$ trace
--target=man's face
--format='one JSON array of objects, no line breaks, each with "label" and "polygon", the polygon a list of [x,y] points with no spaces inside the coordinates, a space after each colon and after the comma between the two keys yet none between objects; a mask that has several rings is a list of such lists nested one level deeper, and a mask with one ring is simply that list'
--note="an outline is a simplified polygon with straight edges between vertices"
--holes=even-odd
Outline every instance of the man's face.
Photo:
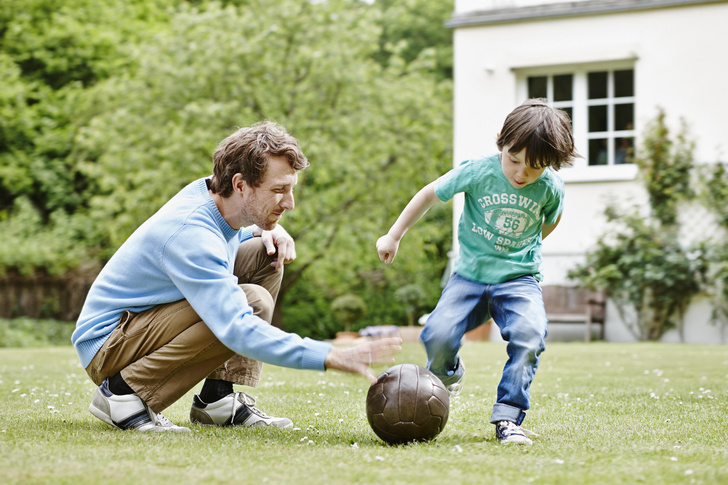
[{"label": "man's face", "polygon": [[268,166],[259,187],[252,187],[243,182],[245,188],[240,206],[240,213],[242,220],[249,224],[255,224],[263,230],[273,230],[286,210],[292,210],[294,206],[293,190],[298,180],[297,171],[292,168],[285,157],[269,157]]},{"label": "man's face", "polygon": [[510,153],[510,145],[503,148],[502,153],[501,162],[503,173],[514,188],[519,189],[524,187],[536,181],[543,173],[545,168],[536,169],[529,166],[525,163],[526,157],[526,152],[525,148],[517,153]]}]

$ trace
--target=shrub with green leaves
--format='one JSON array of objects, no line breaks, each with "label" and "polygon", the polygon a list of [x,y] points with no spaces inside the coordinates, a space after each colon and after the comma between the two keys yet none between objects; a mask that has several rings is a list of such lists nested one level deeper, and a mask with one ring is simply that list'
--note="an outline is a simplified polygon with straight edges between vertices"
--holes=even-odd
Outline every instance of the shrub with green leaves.
[{"label": "shrub with green leaves", "polygon": [[693,194],[690,184],[693,167],[693,142],[689,140],[685,123],[674,140],[667,125],[664,111],[660,110],[657,116],[647,127],[641,152],[635,159],[650,202],[650,213],[645,217],[637,207],[625,209],[610,205],[604,210],[610,228],[598,239],[596,246],[586,254],[586,261],[569,272],[569,276],[589,288],[605,290],[616,306],[622,320],[638,340],[659,340],[666,330],[677,326],[682,335],[683,315],[693,297],[699,292],[707,270],[706,254],[697,248],[683,247],[678,236],[678,216],[680,205]]},{"label": "shrub with green leaves", "polygon": [[693,296],[700,291],[700,282],[705,271],[705,260],[688,251],[682,247],[673,233],[665,231],[661,225],[653,220],[646,219],[637,214],[621,212],[614,207],[607,207],[606,214],[608,221],[612,224],[613,230],[603,235],[594,249],[587,253],[586,262],[570,272],[570,277],[575,278],[589,288],[605,290],[615,304],[622,320],[639,340],[657,340],[670,328],[681,327],[683,314]]},{"label": "shrub with green leaves", "polygon": [[728,164],[722,163],[716,163],[705,168],[701,181],[700,199],[709,210],[714,214],[720,229],[713,240],[705,244],[708,263],[707,292],[712,296],[713,310],[713,320],[724,328],[728,326],[728,245],[726,241],[728,234]]},{"label": "shrub with green leaves", "polygon": [[366,313],[367,308],[364,300],[357,296],[352,294],[347,294],[337,297],[332,303],[332,309],[337,319],[344,324],[344,331],[349,332],[351,324],[362,318]]}]

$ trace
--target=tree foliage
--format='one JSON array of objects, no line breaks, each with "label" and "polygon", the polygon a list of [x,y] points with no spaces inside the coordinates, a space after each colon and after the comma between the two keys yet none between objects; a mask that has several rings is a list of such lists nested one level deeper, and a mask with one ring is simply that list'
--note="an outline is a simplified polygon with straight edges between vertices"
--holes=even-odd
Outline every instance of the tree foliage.
[{"label": "tree foliage", "polygon": [[367,306],[363,299],[356,295],[350,294],[344,294],[334,299],[331,305],[333,311],[336,318],[343,326],[345,332],[349,332],[351,324],[362,318],[366,314]]},{"label": "tree foliage", "polygon": [[408,325],[413,327],[416,314],[421,308],[426,299],[425,291],[417,284],[409,284],[399,288],[395,292],[396,299],[405,305],[408,319]]},{"label": "tree foliage", "polygon": [[[392,50],[381,56],[383,39],[405,35],[401,29],[386,29],[395,17],[384,15],[386,5],[349,0],[267,2],[263,0],[181,2],[168,7],[155,0],[67,1],[59,10],[51,0],[11,1],[0,7],[0,67],[8,84],[0,96],[0,138],[0,231],[3,243],[0,270],[58,272],[87,263],[103,264],[132,232],[185,184],[211,172],[211,155],[218,141],[239,127],[266,119],[280,122],[299,140],[312,166],[300,174],[295,209],[282,223],[296,239],[299,259],[288,267],[279,299],[286,328],[324,338],[337,328],[329,301],[347,292],[377,303],[368,324],[406,320],[405,308],[392,296],[396,287],[415,281],[435,300],[450,241],[449,209],[434,210],[422,224],[408,235],[410,255],[396,268],[382,268],[373,245],[377,237],[386,230],[412,195],[451,165],[451,82],[433,67],[431,51],[448,49],[449,38],[425,36],[412,51]],[[417,0],[438,10],[437,0]],[[31,249],[36,242],[43,242],[45,253]],[[443,45],[425,45],[433,38]]]},{"label": "tree foliage", "polygon": [[452,31],[444,24],[450,18],[454,9],[454,0],[377,0],[375,4],[382,10],[380,48],[374,57],[384,64],[388,63],[392,58],[400,58],[407,62],[412,62],[420,57],[428,63],[436,74],[444,79],[452,79],[453,67]]}]

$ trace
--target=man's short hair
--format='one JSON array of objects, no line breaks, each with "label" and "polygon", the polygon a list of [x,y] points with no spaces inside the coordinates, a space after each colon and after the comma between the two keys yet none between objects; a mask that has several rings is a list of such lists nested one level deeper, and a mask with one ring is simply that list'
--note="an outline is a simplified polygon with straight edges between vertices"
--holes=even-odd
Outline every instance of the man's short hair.
[{"label": "man's short hair", "polygon": [[526,148],[526,158],[525,163],[533,168],[540,168],[551,167],[558,171],[562,166],[571,164],[573,159],[579,156],[575,149],[570,119],[564,111],[552,108],[544,98],[534,98],[526,101],[511,112],[506,118],[497,140],[497,145],[500,150],[509,145],[511,153],[517,153]]},{"label": "man's short hair", "polygon": [[224,197],[229,197],[233,192],[232,179],[235,174],[240,173],[247,184],[253,187],[259,186],[262,181],[268,165],[268,159],[272,156],[286,158],[294,170],[304,170],[309,164],[296,139],[286,131],[284,127],[270,121],[264,121],[248,127],[241,128],[220,142],[213,155],[213,178],[210,184],[210,191]]}]

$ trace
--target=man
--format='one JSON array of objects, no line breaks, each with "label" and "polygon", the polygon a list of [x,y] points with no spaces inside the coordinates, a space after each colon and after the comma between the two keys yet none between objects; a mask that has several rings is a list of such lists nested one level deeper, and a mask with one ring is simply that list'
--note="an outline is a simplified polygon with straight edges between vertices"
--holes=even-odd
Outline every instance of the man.
[{"label": "man", "polygon": [[193,398],[190,419],[195,424],[292,427],[290,419],[270,417],[255,406],[255,400],[244,392],[233,392],[233,384],[257,386],[263,362],[294,368],[317,370],[331,369],[362,374],[374,381],[370,363],[392,363],[401,342],[397,337],[364,343],[352,348],[342,348],[284,332],[269,325],[283,274],[283,265],[296,258],[294,241],[278,223],[285,211],[294,209],[293,191],[298,172],[309,165],[296,140],[277,124],[266,122],[238,130],[220,143],[213,156],[213,178],[196,180],[183,189],[131,235],[100,272],[87,297],[72,338],[82,364],[98,388],[89,409],[94,416],[115,427],[145,431],[190,431],[172,423],[159,413],[205,379],[202,391]]}]

